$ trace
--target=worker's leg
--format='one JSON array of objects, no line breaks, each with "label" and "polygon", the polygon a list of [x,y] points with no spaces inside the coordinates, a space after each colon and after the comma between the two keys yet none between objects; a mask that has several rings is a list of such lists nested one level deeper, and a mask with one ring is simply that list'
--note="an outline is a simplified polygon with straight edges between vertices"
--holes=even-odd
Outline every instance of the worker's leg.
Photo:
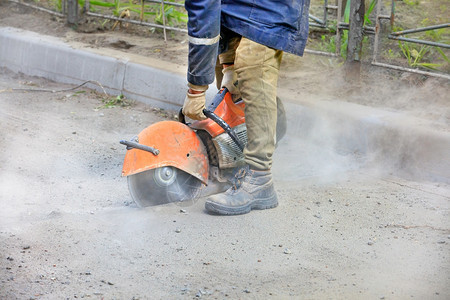
[{"label": "worker's leg", "polygon": [[270,170],[272,163],[272,158],[275,147],[276,135],[277,111],[277,99],[276,101],[278,75],[282,57],[282,51],[276,50],[254,42],[243,37],[236,51],[235,68],[239,84],[239,89],[245,102],[245,109],[248,143],[244,151],[246,163],[253,169],[258,170]]},{"label": "worker's leg", "polygon": [[272,158],[275,147],[277,112],[276,92],[279,66],[281,62],[282,52],[269,48],[246,39],[242,38],[236,51],[235,67],[238,78],[240,92],[245,102],[245,110],[248,142],[244,152],[246,165],[237,172],[233,186],[224,193],[209,197],[204,206],[209,212],[228,215],[248,213],[253,209],[266,209],[276,207],[278,203],[277,196],[273,186],[273,182],[271,172]]}]

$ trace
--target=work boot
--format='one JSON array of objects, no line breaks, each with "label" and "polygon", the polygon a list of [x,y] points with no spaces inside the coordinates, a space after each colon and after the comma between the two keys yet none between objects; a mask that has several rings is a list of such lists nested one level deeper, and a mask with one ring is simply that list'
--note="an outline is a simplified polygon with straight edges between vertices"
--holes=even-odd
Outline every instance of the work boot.
[{"label": "work boot", "polygon": [[236,173],[233,186],[223,193],[211,196],[206,200],[205,207],[208,212],[223,215],[235,215],[248,213],[253,209],[267,209],[276,207],[278,204],[277,196],[273,186],[272,176],[270,171],[257,171],[251,169],[247,166],[242,168]]}]

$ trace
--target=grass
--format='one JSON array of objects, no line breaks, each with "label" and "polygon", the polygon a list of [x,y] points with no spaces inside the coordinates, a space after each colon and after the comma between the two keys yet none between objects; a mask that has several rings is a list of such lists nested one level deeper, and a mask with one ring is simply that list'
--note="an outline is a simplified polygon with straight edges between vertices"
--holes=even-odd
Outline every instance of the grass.
[{"label": "grass", "polygon": [[436,70],[437,68],[441,66],[440,64],[423,62],[424,58],[429,51],[431,47],[422,45],[419,50],[418,46],[410,43],[404,42],[399,41],[399,47],[407,60],[409,66],[413,68],[419,67],[423,67]]},{"label": "grass", "polygon": [[420,4],[420,0],[402,0],[403,2],[409,6],[418,6]]},{"label": "grass", "polygon": [[120,107],[124,107],[131,106],[131,102],[127,99],[126,99],[124,95],[120,94],[114,97],[107,97],[102,99],[103,105],[97,108],[113,108],[118,106]]}]

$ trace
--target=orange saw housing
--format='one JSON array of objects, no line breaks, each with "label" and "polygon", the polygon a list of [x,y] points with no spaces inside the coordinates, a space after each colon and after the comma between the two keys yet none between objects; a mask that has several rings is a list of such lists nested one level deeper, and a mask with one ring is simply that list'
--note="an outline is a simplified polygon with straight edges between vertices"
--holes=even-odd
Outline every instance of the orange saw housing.
[{"label": "orange saw housing", "polygon": [[[224,97],[224,101],[221,101],[220,103],[214,111],[214,113],[222,119],[232,128],[245,122],[245,118],[244,111],[245,105],[243,101],[236,103],[233,102],[231,93],[226,93]],[[204,130],[208,132],[211,136],[213,138],[225,132],[224,129],[211,119],[206,119],[206,120],[194,122],[190,127],[196,129]]]}]

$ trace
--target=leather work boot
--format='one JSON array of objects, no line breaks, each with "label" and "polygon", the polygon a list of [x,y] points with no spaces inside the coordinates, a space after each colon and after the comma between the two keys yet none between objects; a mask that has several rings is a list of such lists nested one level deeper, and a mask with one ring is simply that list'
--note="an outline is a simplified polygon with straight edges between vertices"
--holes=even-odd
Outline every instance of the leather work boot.
[{"label": "leather work boot", "polygon": [[270,171],[260,171],[252,170],[247,166],[240,169],[236,174],[234,180],[234,185],[225,192],[220,194],[213,195],[208,198],[205,204],[205,209],[209,212],[222,215],[235,215],[248,213],[253,209],[267,209],[276,207],[278,204],[277,196],[273,186],[272,176]]}]

